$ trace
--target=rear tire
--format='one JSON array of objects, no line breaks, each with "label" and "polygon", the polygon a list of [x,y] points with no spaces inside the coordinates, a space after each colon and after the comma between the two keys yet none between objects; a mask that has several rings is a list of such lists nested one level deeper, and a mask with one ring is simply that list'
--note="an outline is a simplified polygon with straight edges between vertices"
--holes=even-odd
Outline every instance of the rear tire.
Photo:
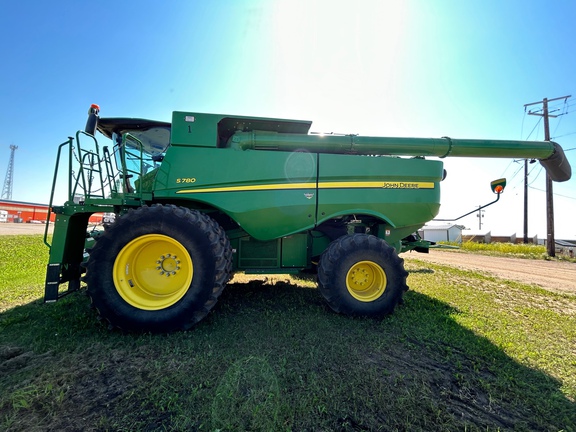
[{"label": "rear tire", "polygon": [[230,277],[232,252],[228,239],[220,226],[206,215],[197,211],[170,205],[156,205],[132,210],[121,217],[100,236],[91,253],[87,265],[86,282],[91,300],[99,315],[112,326],[128,331],[168,332],[178,330],[186,330],[205,317],[214,306]]},{"label": "rear tire", "polygon": [[407,273],[403,266],[403,259],[399,258],[395,249],[390,246],[383,240],[372,235],[362,234],[345,235],[332,242],[321,256],[318,268],[318,284],[320,292],[334,311],[349,315],[377,317],[392,313],[396,305],[401,302],[403,293],[408,289],[406,282]]}]

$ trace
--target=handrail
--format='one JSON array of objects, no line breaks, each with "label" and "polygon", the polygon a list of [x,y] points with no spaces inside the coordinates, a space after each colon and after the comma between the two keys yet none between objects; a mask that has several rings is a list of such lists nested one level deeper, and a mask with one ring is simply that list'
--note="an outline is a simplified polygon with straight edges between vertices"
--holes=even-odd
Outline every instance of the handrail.
[{"label": "handrail", "polygon": [[[50,217],[53,204],[53,201],[56,184],[58,174],[60,159],[62,148],[66,145],[70,145],[70,153],[72,148],[73,137],[68,137],[67,141],[59,145],[57,155],[51,191],[48,208],[47,217],[44,235],[44,244],[51,250],[52,245],[47,242],[48,229],[50,221]],[[69,191],[70,193],[71,182],[70,175],[69,178]]]},{"label": "handrail", "polygon": [[[102,169],[101,171],[98,141],[97,141],[95,137],[81,130],[79,130],[76,134],[79,158],[79,167],[80,171],[76,183],[72,192],[75,193],[80,179],[82,177],[82,185],[85,198],[91,196],[92,190],[92,175],[94,171],[99,172],[100,176],[100,184],[103,188],[103,180],[101,175]],[[81,145],[80,135],[84,135],[92,139],[94,146],[94,151],[90,149],[83,149]],[[88,185],[86,184],[85,167],[89,167],[88,171],[89,171]],[[98,164],[98,169],[94,169],[94,164]],[[73,200],[73,194],[69,198],[69,200]],[[86,161],[89,157],[91,158],[87,161]]]},{"label": "handrail", "polygon": [[108,179],[108,185],[110,189],[110,194],[115,196],[118,192],[117,187],[115,180],[114,170],[112,166],[111,155],[107,146],[103,146],[103,158],[106,170],[106,174]]},{"label": "handrail", "polygon": [[[44,238],[44,242],[50,250],[52,246],[48,241],[48,230],[50,218],[53,213],[54,196],[59,176],[61,172],[60,165],[63,161],[64,148],[68,145],[68,178],[67,203],[73,203],[76,193],[81,191],[85,200],[92,197],[105,198],[108,188],[111,192],[116,191],[114,183],[114,176],[110,159],[110,154],[106,149],[102,159],[100,158],[98,141],[95,137],[81,130],[76,133],[75,137],[68,137],[68,140],[59,145],[58,148],[48,208]],[[81,144],[81,135],[86,135],[92,140],[93,146]],[[99,189],[93,185],[94,180],[99,181]],[[76,138],[77,156],[74,152],[74,141]],[[77,166],[77,176],[74,175],[74,170]],[[98,178],[94,178],[94,173],[98,173]],[[105,174],[102,164],[104,163],[106,171]],[[107,180],[103,179],[105,175]]]},{"label": "handrail", "polygon": [[[53,210],[54,198],[58,177],[61,172],[60,165],[63,161],[63,153],[68,145],[68,177],[67,204],[73,204],[76,193],[81,191],[85,200],[92,198],[106,198],[107,193],[118,194],[118,188],[115,182],[116,178],[112,164],[111,155],[107,147],[103,147],[103,153],[101,158],[98,140],[93,136],[81,130],[76,133],[75,137],[68,137],[68,140],[59,145],[56,160],[49,202],[43,242],[50,250],[53,246],[48,241],[48,228]],[[125,145],[122,154],[122,173],[126,182],[129,173],[141,177],[143,170],[143,143],[131,134],[125,134],[123,138],[124,144],[129,140],[134,148],[128,149]],[[126,161],[127,156],[133,158],[139,167],[135,169],[129,169]],[[85,135],[91,139],[93,146],[89,144],[81,145],[81,135]],[[142,198],[142,191],[138,190],[130,194],[137,198]],[[77,154],[74,153],[74,140],[76,140]],[[94,184],[94,180],[99,181],[99,190]],[[77,176],[74,175],[74,170],[77,166]],[[96,172],[98,177],[94,178]]]}]

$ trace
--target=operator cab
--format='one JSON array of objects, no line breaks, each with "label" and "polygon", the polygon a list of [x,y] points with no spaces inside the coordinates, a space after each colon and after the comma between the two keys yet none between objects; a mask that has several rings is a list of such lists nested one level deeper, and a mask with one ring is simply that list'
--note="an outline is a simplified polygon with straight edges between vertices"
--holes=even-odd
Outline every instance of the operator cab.
[{"label": "operator cab", "polygon": [[141,192],[150,188],[155,174],[155,170],[159,167],[170,144],[171,123],[141,119],[125,118],[99,118],[96,129],[113,141],[113,151],[116,163],[116,167],[121,174],[124,192],[128,193]]}]

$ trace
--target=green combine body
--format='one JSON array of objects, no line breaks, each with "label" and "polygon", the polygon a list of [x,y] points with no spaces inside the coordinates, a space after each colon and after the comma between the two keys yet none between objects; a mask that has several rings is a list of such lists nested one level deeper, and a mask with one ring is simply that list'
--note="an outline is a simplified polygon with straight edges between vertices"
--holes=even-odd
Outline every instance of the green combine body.
[{"label": "green combine body", "polygon": [[[259,273],[317,272],[320,292],[335,311],[353,315],[379,316],[391,312],[407,289],[403,260],[397,254],[410,249],[426,253],[430,244],[414,233],[438,214],[440,206],[440,183],[444,177],[443,162],[424,157],[492,157],[540,159],[554,181],[568,181],[572,172],[560,146],[552,142],[399,138],[308,134],[312,122],[304,121],[180,112],[174,112],[171,123],[125,118],[98,118],[99,107],[91,106],[87,127],[59,146],[50,206],[56,216],[46,280],[45,301],[49,302],[78,289],[83,279],[97,312],[113,326],[126,330],[163,332],[189,328],[209,312],[234,272]],[[87,231],[90,215],[101,212],[116,214],[116,220],[103,231]],[[59,172],[65,168],[68,181],[67,201],[61,206],[52,205]],[[96,129],[104,137],[97,140]]]}]

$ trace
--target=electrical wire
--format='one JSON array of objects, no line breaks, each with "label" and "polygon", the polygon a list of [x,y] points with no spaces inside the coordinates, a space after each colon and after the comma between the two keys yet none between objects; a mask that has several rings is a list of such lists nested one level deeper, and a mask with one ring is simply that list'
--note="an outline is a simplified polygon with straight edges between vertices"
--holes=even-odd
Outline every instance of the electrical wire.
[{"label": "electrical wire", "polygon": [[528,173],[529,176],[532,172],[533,171],[537,168],[538,168],[538,166],[542,167],[542,165],[537,164],[533,164],[533,165],[529,172]]},{"label": "electrical wire", "polygon": [[[518,179],[518,182],[517,182],[513,185],[509,187],[509,189],[514,190],[519,186],[524,185],[524,177]],[[537,166],[538,165],[534,165],[528,173],[529,176],[534,170]],[[522,164],[522,167],[513,175],[515,176],[524,168],[524,164]],[[510,180],[510,182],[511,184],[513,179],[514,181],[514,178],[513,176]]]},{"label": "electrical wire", "polygon": [[562,101],[555,101],[552,103],[548,105],[549,111],[549,112],[553,112],[550,110],[557,110],[561,108],[567,109],[565,108],[567,107],[576,105],[576,102],[572,99],[569,104],[568,99],[569,98],[566,98]]},{"label": "electrical wire", "polygon": [[[556,100],[548,103],[548,112],[550,113],[554,111],[557,111],[563,108],[565,109],[576,105],[576,100],[569,98],[571,97],[567,97],[562,99]],[[536,114],[544,112],[544,107],[537,109],[528,109],[525,106],[525,113],[526,111],[530,114]],[[570,99],[570,102],[567,101]]]},{"label": "electrical wire", "polygon": [[554,139],[563,137],[576,134],[576,132],[572,132],[570,133],[569,133],[557,136],[552,137],[551,139]]},{"label": "electrical wire", "polygon": [[543,117],[540,117],[538,121],[530,133],[527,137],[526,139],[527,141],[539,125],[542,120]]},{"label": "electrical wire", "polygon": [[[560,194],[558,194],[553,192],[553,195],[569,199],[576,200],[576,197],[572,197]],[[529,186],[530,189],[533,189],[542,192],[546,192],[545,190],[538,188]]]},{"label": "electrical wire", "polygon": [[576,108],[575,110],[566,111],[560,114],[556,115],[556,117],[560,117],[571,113],[576,112]]},{"label": "electrical wire", "polygon": [[511,182],[516,176],[523,168],[523,165],[520,166],[520,167],[514,174],[509,181]]},{"label": "electrical wire", "polygon": [[515,160],[511,160],[508,165],[504,170],[500,176],[500,178],[502,178],[506,175],[505,174],[512,163],[516,162]]},{"label": "electrical wire", "polygon": [[556,126],[553,133],[551,134],[554,135],[555,135],[558,129],[558,128],[562,122],[563,117],[560,117],[560,118],[557,123],[556,121]]},{"label": "electrical wire", "polygon": [[[556,134],[560,125],[562,122],[563,116],[571,113],[576,111],[576,100],[571,100],[569,103],[567,97],[562,104],[562,108],[563,108],[561,113],[556,116],[561,118],[558,121],[550,139],[554,139],[570,135],[576,134],[576,132],[569,133],[557,136]],[[559,104],[554,106],[561,106]]]},{"label": "electrical wire", "polygon": [[[535,178],[529,183],[526,185],[529,187],[536,181],[542,172],[543,171],[543,167],[544,166],[540,165],[540,169]],[[531,172],[532,171],[530,171],[529,176]]]}]

